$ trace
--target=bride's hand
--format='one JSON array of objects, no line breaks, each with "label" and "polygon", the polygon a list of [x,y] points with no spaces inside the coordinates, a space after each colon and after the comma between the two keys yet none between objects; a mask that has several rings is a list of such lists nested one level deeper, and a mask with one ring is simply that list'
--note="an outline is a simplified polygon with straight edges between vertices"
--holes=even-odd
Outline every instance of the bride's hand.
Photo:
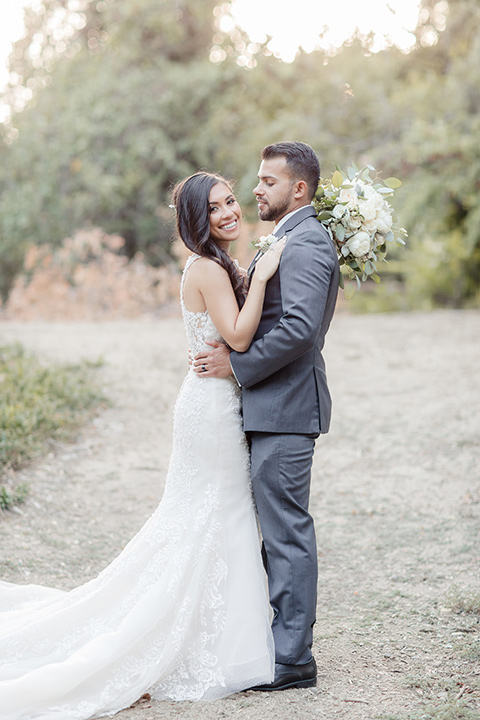
[{"label": "bride's hand", "polygon": [[278,268],[281,256],[286,243],[286,235],[270,246],[269,249],[260,257],[255,266],[255,271],[253,277],[256,277],[258,281],[266,282],[272,277]]}]

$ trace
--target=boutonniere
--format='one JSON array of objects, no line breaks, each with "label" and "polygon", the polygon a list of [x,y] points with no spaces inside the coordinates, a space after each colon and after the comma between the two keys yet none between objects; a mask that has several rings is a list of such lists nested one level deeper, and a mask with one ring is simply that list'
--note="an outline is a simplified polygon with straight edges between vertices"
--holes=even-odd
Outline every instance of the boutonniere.
[{"label": "boutonniere", "polygon": [[272,234],[268,234],[270,235],[257,237],[250,243],[250,247],[251,247],[258,251],[263,255],[269,248],[272,245],[282,238],[279,238]]}]

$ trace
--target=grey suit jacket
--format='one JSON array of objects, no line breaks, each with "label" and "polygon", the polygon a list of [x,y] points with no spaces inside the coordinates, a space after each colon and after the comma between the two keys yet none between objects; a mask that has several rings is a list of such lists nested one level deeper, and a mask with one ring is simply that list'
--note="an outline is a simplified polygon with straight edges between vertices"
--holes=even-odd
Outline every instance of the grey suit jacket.
[{"label": "grey suit jacket", "polygon": [[315,434],[328,432],[331,412],[331,400],[328,388],[322,351],[325,337],[334,311],[337,296],[339,267],[335,248],[327,232],[317,220],[312,206],[307,206],[294,214],[278,231],[279,236],[287,235],[287,243],[282,254],[279,269],[267,284],[263,310],[259,326],[249,349],[245,353],[231,352],[231,361],[236,377],[242,388],[244,430],[277,433]]}]

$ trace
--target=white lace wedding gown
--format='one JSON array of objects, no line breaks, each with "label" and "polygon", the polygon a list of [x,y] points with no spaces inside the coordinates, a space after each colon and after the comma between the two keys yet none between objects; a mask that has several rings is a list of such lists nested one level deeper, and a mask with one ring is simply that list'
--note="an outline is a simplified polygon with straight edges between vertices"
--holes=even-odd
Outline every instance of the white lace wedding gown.
[{"label": "white lace wedding gown", "polygon": [[[231,379],[202,378],[189,370],[176,402],[173,449],[163,497],[158,509],[119,555],[97,578],[69,592],[33,585],[23,586],[0,582],[0,714],[2,720],[78,720],[112,714],[130,705],[147,691],[156,699],[187,700],[215,699],[273,678],[274,655],[265,578],[261,561],[258,533],[249,484],[248,455],[241,429],[239,392]],[[205,339],[220,338],[207,313],[191,313],[184,308],[182,279],[182,307],[190,349],[194,354],[204,346]],[[184,273],[196,258],[194,254],[187,263]]]}]

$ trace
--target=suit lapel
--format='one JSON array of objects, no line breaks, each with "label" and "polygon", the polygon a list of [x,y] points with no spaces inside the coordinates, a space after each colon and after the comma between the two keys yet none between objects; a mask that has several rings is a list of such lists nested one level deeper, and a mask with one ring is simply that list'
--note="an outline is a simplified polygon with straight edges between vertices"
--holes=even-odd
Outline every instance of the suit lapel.
[{"label": "suit lapel", "polygon": [[316,212],[312,205],[308,205],[303,207],[296,212],[279,228],[278,233],[281,236],[291,231],[300,223],[304,220],[309,217],[316,216]]},{"label": "suit lapel", "polygon": [[260,250],[259,250],[254,257],[247,270],[247,277],[249,277],[250,278],[253,273],[256,264],[261,255],[262,254]]},{"label": "suit lapel", "polygon": [[[280,228],[273,233],[277,237],[281,237],[296,227],[301,222],[308,217],[316,216],[316,212],[312,205],[308,205],[295,212]],[[249,266],[247,272],[247,277],[251,277],[254,271],[255,266],[262,254],[262,252],[258,251]]]}]

